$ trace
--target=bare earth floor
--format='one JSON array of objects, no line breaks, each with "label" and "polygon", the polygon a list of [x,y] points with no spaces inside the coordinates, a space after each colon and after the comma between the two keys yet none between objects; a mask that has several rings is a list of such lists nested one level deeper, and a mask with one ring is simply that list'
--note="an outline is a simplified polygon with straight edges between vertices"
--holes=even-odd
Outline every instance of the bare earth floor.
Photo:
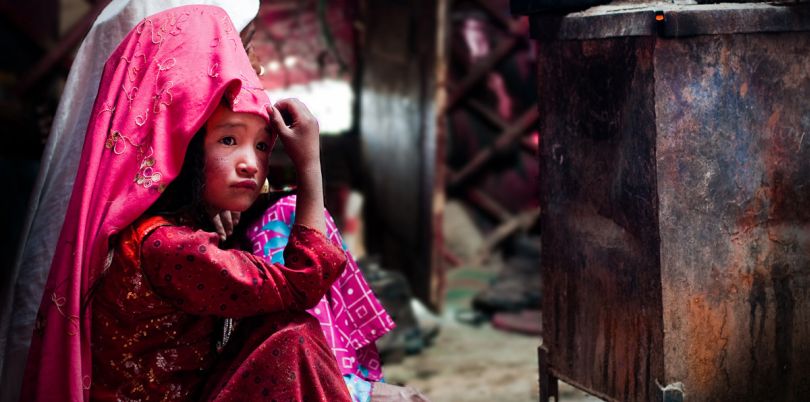
[{"label": "bare earth floor", "polygon": [[[538,381],[537,348],[542,340],[537,336],[528,336],[496,330],[488,323],[477,326],[462,323],[454,318],[470,311],[470,300],[475,293],[486,285],[493,275],[487,268],[466,267],[452,271],[448,276],[448,291],[442,316],[433,318],[440,321],[440,332],[433,345],[417,355],[406,357],[402,362],[385,364],[383,369],[388,383],[407,384],[420,390],[433,402],[535,402],[539,400]],[[564,383],[559,382],[560,402],[597,402],[601,400],[588,395]],[[425,314],[417,314],[422,320]]]},{"label": "bare earth floor", "polygon": [[[508,333],[494,329],[488,324],[477,327],[455,323],[444,324],[434,345],[419,355],[407,357],[402,363],[388,364],[383,368],[388,382],[410,385],[420,390],[434,402],[487,402],[491,401],[516,402],[535,402],[539,400],[537,377],[537,364],[536,353],[539,338]],[[600,400],[560,382],[560,402],[595,402]]]}]

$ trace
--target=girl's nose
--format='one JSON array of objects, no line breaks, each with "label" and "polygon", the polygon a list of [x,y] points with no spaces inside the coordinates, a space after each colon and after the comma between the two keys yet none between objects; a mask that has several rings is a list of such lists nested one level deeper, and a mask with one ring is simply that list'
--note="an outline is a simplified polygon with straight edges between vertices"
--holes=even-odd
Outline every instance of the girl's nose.
[{"label": "girl's nose", "polygon": [[243,160],[238,163],[237,168],[238,172],[242,175],[247,176],[251,176],[255,175],[258,171],[257,159],[252,155],[248,155]]}]

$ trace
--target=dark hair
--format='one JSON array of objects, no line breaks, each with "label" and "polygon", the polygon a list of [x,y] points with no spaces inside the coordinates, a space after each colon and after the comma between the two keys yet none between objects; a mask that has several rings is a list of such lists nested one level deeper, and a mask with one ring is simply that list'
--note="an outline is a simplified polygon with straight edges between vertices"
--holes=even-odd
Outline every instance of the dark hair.
[{"label": "dark hair", "polygon": [[157,201],[144,213],[149,216],[162,215],[177,218],[198,228],[212,230],[210,219],[207,215],[203,196],[205,184],[204,170],[205,166],[205,152],[204,148],[205,130],[203,126],[194,136],[188,146],[182,167],[178,175],[169,185]]},{"label": "dark hair", "polygon": [[[157,201],[145,212],[144,216],[162,215],[172,217],[178,220],[204,230],[213,231],[213,226],[206,213],[203,195],[205,183],[204,170],[205,166],[205,154],[204,149],[205,129],[203,126],[194,136],[189,143],[181,170],[178,175],[164,191]],[[105,266],[103,270],[93,282],[84,298],[81,311],[83,315],[95,292],[102,283],[109,267]],[[112,235],[109,240],[110,251],[116,247],[117,235]]]}]

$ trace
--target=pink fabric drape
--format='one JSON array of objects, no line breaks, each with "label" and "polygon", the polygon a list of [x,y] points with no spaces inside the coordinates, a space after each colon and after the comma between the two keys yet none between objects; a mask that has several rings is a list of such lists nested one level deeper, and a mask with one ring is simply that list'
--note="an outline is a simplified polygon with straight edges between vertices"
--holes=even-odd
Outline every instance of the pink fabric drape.
[{"label": "pink fabric drape", "polygon": [[263,91],[244,51],[237,31],[224,10],[211,6],[184,6],[165,11],[144,19],[123,41],[107,61],[91,116],[74,187],[37,318],[23,386],[22,401],[45,401],[86,400],[92,382],[90,362],[90,310],[81,306],[87,290],[103,269],[108,255],[110,236],[134,222],[159,196],[161,191],[178,175],[188,143],[224,96],[229,100],[234,111],[253,113],[268,119],[265,108],[270,102]]}]

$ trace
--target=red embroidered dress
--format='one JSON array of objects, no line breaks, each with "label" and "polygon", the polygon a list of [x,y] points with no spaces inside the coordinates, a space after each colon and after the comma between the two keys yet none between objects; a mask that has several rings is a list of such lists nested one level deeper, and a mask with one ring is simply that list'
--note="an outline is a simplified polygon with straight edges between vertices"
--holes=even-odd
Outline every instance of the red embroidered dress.
[{"label": "red embroidered dress", "polygon": [[[162,217],[152,217],[137,222],[120,233],[110,267],[93,295],[92,329],[93,384],[90,391],[92,400],[159,400],[163,401],[198,400],[266,400],[348,401],[349,397],[338,367],[317,320],[303,311],[315,305],[342,271],[346,262],[345,254],[317,231],[296,224],[285,252],[286,265],[270,264],[245,251],[219,249],[216,234],[176,225]],[[235,318],[253,317],[241,321],[222,354],[216,352],[216,343],[221,337],[224,317]]]}]

